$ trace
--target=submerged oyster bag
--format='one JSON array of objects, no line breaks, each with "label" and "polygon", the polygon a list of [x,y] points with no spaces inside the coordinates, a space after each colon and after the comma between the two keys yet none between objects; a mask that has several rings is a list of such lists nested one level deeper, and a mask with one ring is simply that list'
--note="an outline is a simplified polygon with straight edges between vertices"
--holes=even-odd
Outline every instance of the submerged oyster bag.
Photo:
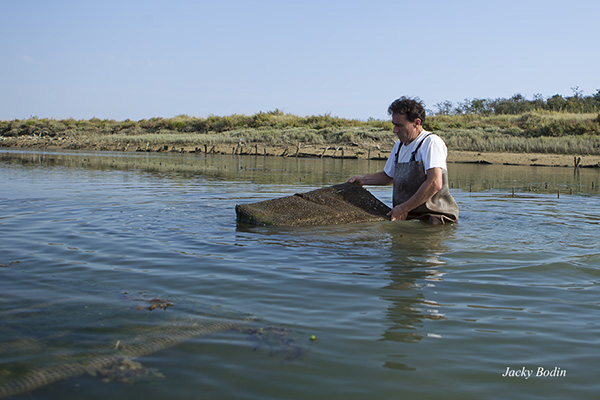
[{"label": "submerged oyster bag", "polygon": [[367,190],[355,183],[344,183],[290,196],[248,204],[236,205],[237,222],[258,225],[291,226],[310,226],[340,224],[390,220],[386,215],[391,209],[375,197]]}]

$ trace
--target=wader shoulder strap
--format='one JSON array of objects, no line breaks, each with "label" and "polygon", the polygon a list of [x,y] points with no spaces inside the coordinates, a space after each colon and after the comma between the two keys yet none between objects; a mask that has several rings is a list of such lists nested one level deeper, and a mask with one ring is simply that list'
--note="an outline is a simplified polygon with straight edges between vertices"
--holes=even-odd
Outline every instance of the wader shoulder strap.
[{"label": "wader shoulder strap", "polygon": [[[417,152],[420,148],[424,141],[428,136],[432,135],[432,133],[428,133],[418,144],[414,151],[412,152],[411,156],[410,161],[415,161]],[[398,163],[399,152],[403,144],[401,141],[400,144],[398,147],[398,149],[395,155],[395,163]]]}]

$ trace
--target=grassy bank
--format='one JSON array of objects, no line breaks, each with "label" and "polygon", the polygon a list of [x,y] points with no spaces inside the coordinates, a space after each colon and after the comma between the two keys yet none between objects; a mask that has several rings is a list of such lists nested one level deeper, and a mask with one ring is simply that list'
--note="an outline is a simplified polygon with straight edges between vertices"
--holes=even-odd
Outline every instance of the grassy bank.
[{"label": "grassy bank", "polygon": [[598,115],[594,113],[565,113],[537,111],[516,115],[500,115],[484,116],[470,115],[434,116],[429,119],[429,128],[443,137],[450,149],[493,152],[532,153],[600,155],[600,124]]},{"label": "grassy bank", "polygon": [[[276,110],[252,115],[210,116],[206,118],[197,118],[183,115],[172,118],[155,118],[140,121],[90,120],[63,120],[32,118],[25,120],[0,121],[0,147],[42,147],[53,146],[75,149],[98,149],[151,150],[166,146],[178,148],[191,148],[220,145],[240,145],[300,146],[311,145],[336,146],[356,146],[366,149],[388,149],[396,141],[390,121],[374,120],[364,121],[344,119],[327,115],[300,117]],[[497,152],[600,155],[600,116],[596,113],[577,113],[546,111],[541,110],[519,114],[489,115],[464,114],[456,115],[436,115],[426,118],[425,127],[443,137],[450,150]]]}]

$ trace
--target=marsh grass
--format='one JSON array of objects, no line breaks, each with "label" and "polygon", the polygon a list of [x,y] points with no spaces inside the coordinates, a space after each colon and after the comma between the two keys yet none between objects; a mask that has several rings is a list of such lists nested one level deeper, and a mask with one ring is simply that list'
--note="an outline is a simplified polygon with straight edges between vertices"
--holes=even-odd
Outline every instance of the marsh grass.
[{"label": "marsh grass", "polygon": [[527,137],[489,133],[484,130],[458,130],[449,132],[437,132],[445,141],[449,149],[484,152],[534,153],[565,154],[600,155],[600,136],[583,135],[579,136],[545,137]]},{"label": "marsh grass", "polygon": [[[32,118],[25,120],[0,121],[0,146],[12,146],[21,139],[40,138],[73,142],[108,147],[117,145],[135,147],[170,145],[183,147],[207,145],[247,143],[259,143],[271,145],[289,145],[304,144],[331,145],[390,146],[396,141],[390,121],[376,120],[371,119],[367,121],[351,120],[325,115],[301,117],[277,111],[263,112],[251,116],[235,115],[221,117],[212,115],[207,118],[199,118],[182,115],[169,119],[163,118],[135,121],[129,120],[121,121],[93,119],[89,120],[61,120]],[[435,115],[427,118],[424,127],[442,136],[450,149],[492,152],[527,152],[562,154],[600,154],[600,117],[594,113],[574,113],[539,111],[534,111],[521,114],[489,115],[464,114],[458,115]]]}]

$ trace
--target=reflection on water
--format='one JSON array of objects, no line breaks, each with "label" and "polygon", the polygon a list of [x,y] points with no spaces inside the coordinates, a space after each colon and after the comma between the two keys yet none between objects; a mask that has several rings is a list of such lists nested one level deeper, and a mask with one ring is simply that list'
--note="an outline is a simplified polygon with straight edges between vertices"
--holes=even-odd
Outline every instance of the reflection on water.
[{"label": "reflection on water", "polygon": [[[289,184],[318,185],[343,182],[354,174],[374,172],[384,169],[385,161],[371,160],[250,156],[207,155],[150,153],[97,152],[39,151],[19,151],[1,150],[0,160],[9,163],[30,164],[34,166],[65,166],[71,168],[83,168],[103,170],[134,170],[160,174],[175,174],[182,177],[189,177],[200,175],[208,179],[248,181],[263,184]],[[582,193],[600,193],[600,169],[580,169],[561,167],[544,167],[468,164],[449,164],[449,178],[452,188],[474,191],[489,190],[518,191],[571,194]]]},{"label": "reflection on water", "polygon": [[[72,368],[81,360],[128,355],[124,347],[159,349],[163,337],[187,338],[174,346],[114,364],[128,380],[133,372],[148,371],[147,380],[131,385],[114,380],[115,371],[87,365],[84,374],[47,385],[16,398],[160,399],[213,398],[266,399],[297,398],[323,399],[404,398],[433,399],[504,399],[508,394],[525,398],[594,398],[600,389],[596,379],[600,270],[598,171],[556,168],[450,164],[450,181],[462,214],[458,225],[434,227],[415,221],[295,228],[236,226],[234,205],[282,196],[344,181],[353,174],[381,170],[381,161],[202,155],[0,151],[0,161],[0,388],[32,369]],[[556,368],[568,371],[561,379],[503,379],[506,368]],[[251,316],[244,327],[202,335],[207,321],[237,322]],[[368,187],[372,193],[387,203],[391,201],[390,187]]]},{"label": "reflection on water", "polygon": [[496,165],[449,164],[450,181],[454,187],[475,191],[490,190],[512,190],[524,192],[572,194],[581,193],[600,193],[598,185],[600,178],[600,169],[580,169],[561,167],[541,167]]},{"label": "reflection on water", "polygon": [[[390,248],[390,260],[385,264],[390,278],[390,283],[383,288],[385,293],[381,298],[389,302],[387,317],[390,321],[389,327],[384,331],[381,341],[418,342],[424,337],[438,337],[435,333],[423,332],[423,320],[440,320],[446,318],[439,310],[440,305],[434,299],[427,299],[421,289],[422,285],[430,285],[442,279],[445,262],[442,257],[447,249],[443,242],[453,237],[456,231],[456,227],[452,225],[439,226],[436,230],[417,221],[411,221],[403,225],[386,225],[386,231],[391,235]],[[388,368],[407,370],[415,370],[415,368],[400,361],[404,358],[405,354],[389,354],[384,366]]]}]

